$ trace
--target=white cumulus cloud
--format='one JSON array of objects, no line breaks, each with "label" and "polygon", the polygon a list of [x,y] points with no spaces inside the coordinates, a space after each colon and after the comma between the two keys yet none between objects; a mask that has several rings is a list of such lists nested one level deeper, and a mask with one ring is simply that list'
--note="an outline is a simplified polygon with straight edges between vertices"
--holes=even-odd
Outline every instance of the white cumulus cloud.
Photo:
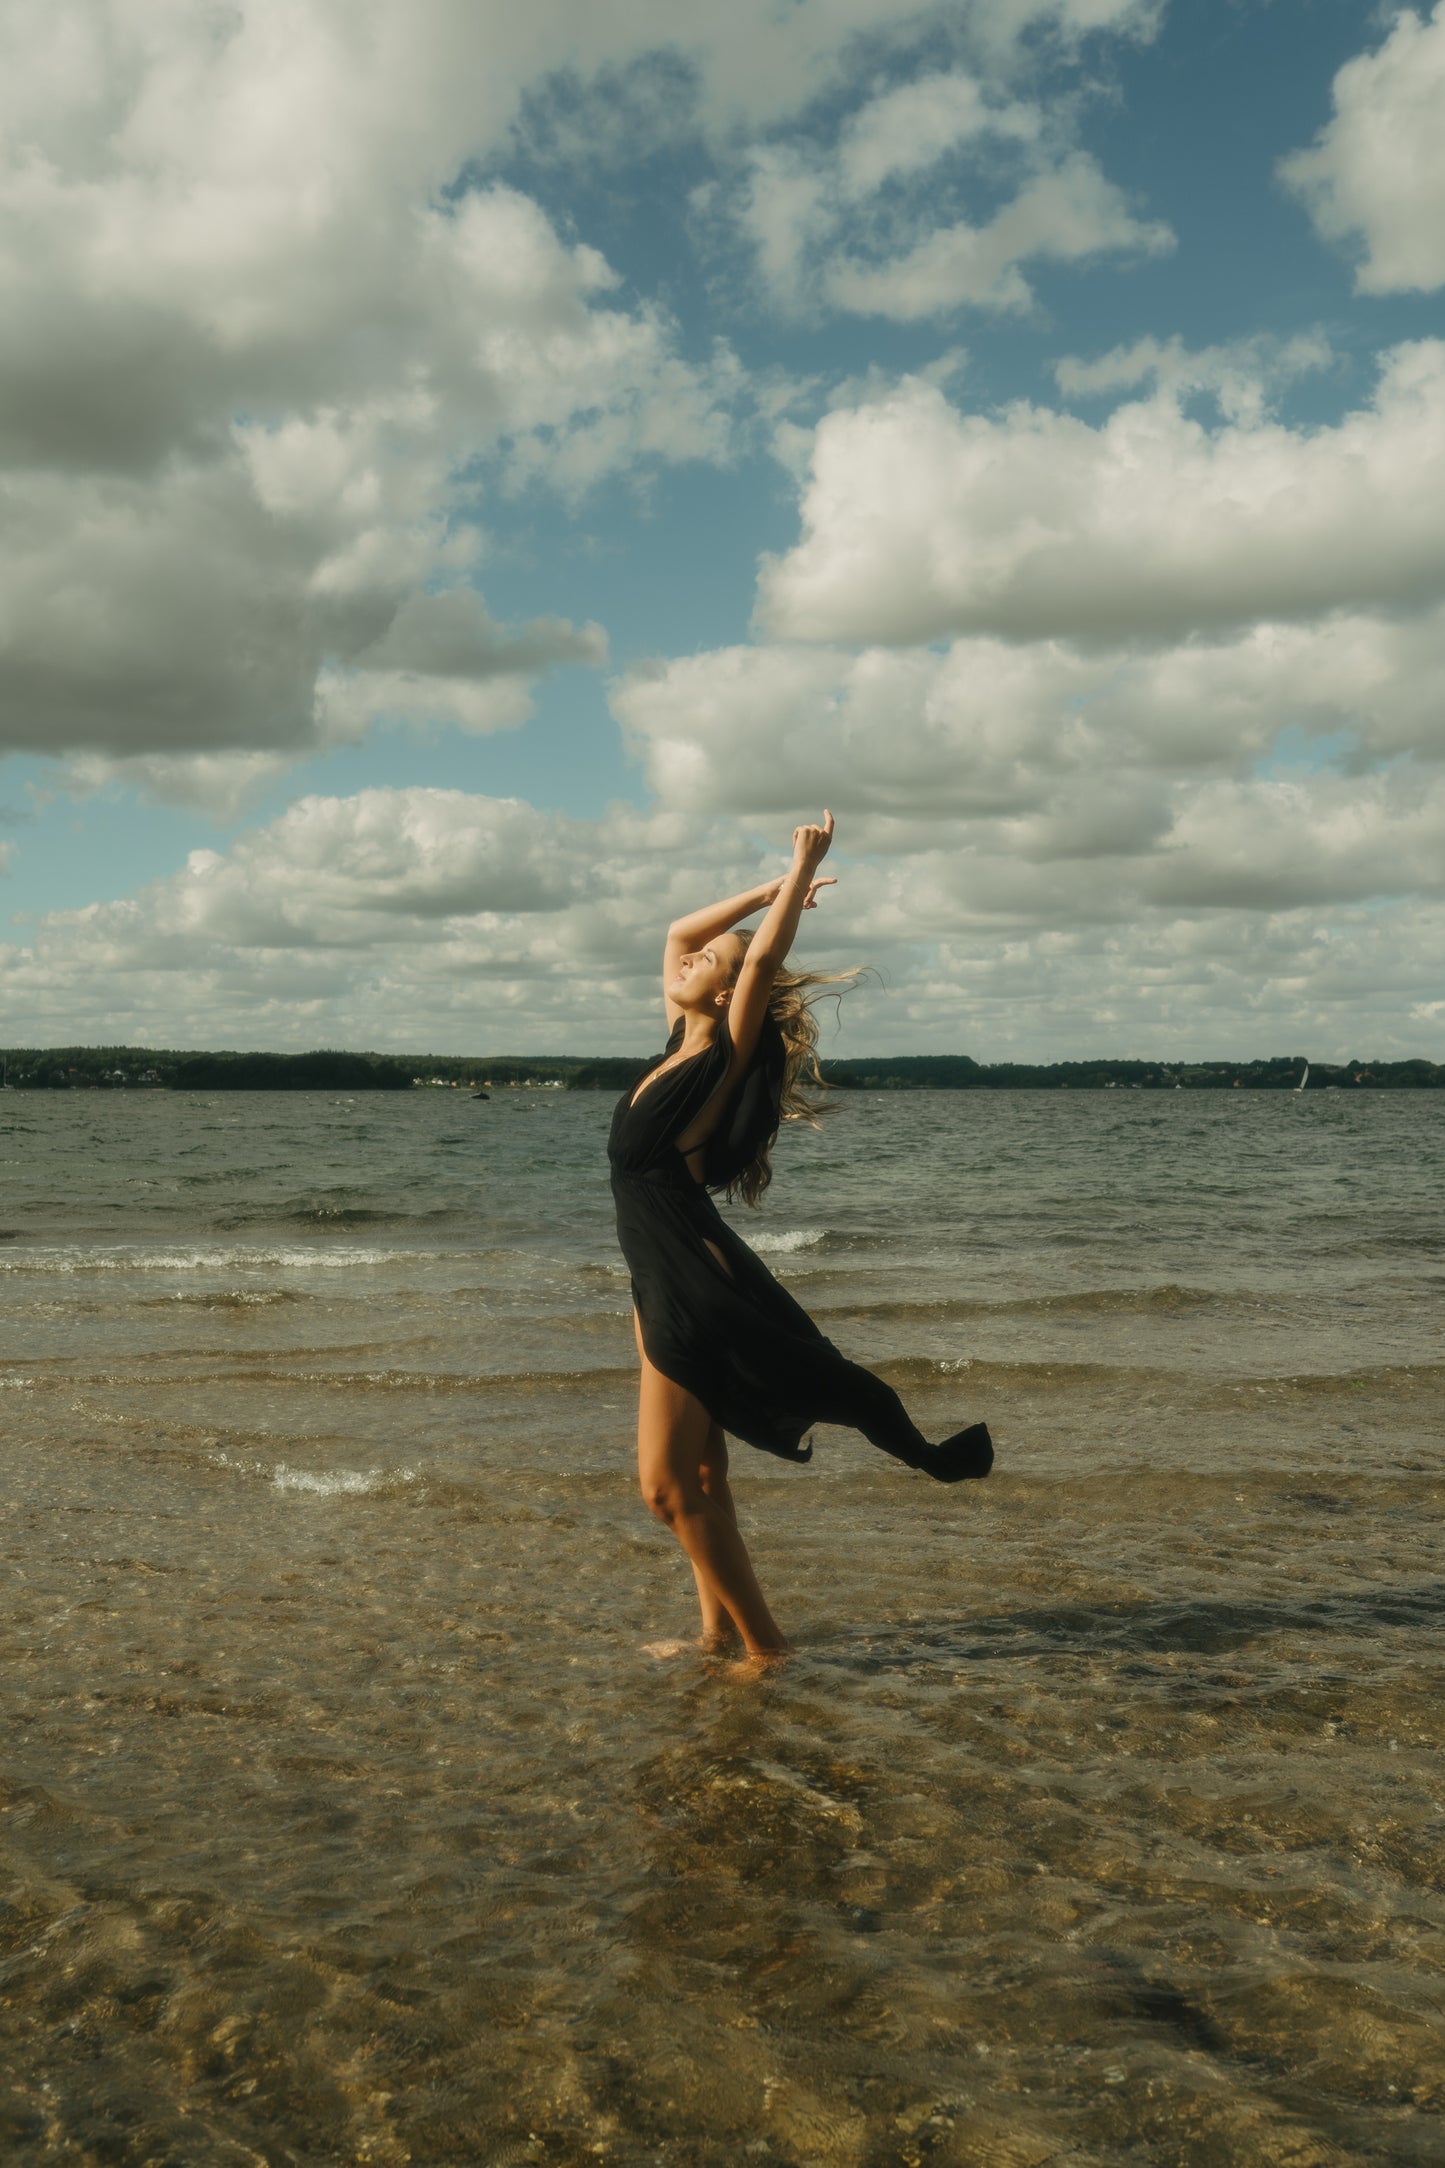
[{"label": "white cumulus cloud", "polygon": [[[867,854],[838,891],[838,916],[892,973],[890,1002],[865,1012],[878,1044],[932,1043],[984,1044],[1117,1045],[1196,1046],[1189,1027],[1213,1019],[1216,1048],[1263,1044],[1254,1029],[1273,1017],[1281,1045],[1340,1043],[1356,1035],[1405,1051],[1441,1044],[1427,940],[1440,927],[1445,884],[1445,604],[1423,614],[1337,613],[1317,622],[1256,624],[1234,634],[1143,645],[962,636],[944,651],[789,643],[724,649],[628,673],[613,687],[613,706],[661,805],[698,818],[723,807],[741,822],[774,822],[803,807],[832,805],[846,852]],[[1384,976],[1368,988],[1362,957]]]},{"label": "white cumulus cloud", "polygon": [[1430,16],[1403,9],[1381,46],[1346,63],[1334,78],[1332,116],[1313,145],[1283,159],[1280,170],[1285,183],[1305,204],[1323,238],[1359,249],[1358,288],[1365,293],[1432,292],[1445,285],[1445,0],[1439,0]]},{"label": "white cumulus cloud", "polygon": [[841,252],[823,271],[824,291],[837,308],[906,322],[948,314],[964,305],[1005,310],[1028,308],[1034,298],[1021,266],[1044,261],[1074,262],[1107,254],[1158,253],[1173,246],[1173,235],[1163,222],[1136,219],[1123,193],[1085,153],[1076,152],[1028,179],[1011,200],[983,222],[960,220],[935,229],[890,260],[876,262]]},{"label": "white cumulus cloud", "polygon": [[690,364],[661,310],[619,300],[615,275],[594,248],[561,237],[533,200],[464,169],[500,149],[528,75],[567,56],[561,10],[544,8],[526,29],[501,9],[248,3],[235,9],[60,0],[45,10],[11,3],[0,122],[0,699],[4,746],[130,764],[128,774],[194,795],[339,734],[356,735],[379,712],[505,728],[527,714],[525,679],[560,662],[597,660],[602,636],[556,620],[488,634],[435,668],[397,644],[437,590],[454,590],[445,607],[486,613],[473,593],[480,461],[499,491],[527,481],[573,493],[640,460],[726,457],[739,375],[725,348]]},{"label": "white cumulus cloud", "polygon": [[93,1035],[100,1016],[108,1037],[155,1044],[360,1044],[395,1047],[646,1046],[657,1030],[661,929],[675,912],[761,876],[759,845],[733,829],[616,809],[593,821],[544,813],[521,800],[420,788],[366,790],[346,798],[309,796],[223,851],[195,850],[181,869],[127,897],[49,914],[21,941],[0,946],[0,986],[11,1042],[54,1043]]},{"label": "white cumulus cloud", "polygon": [[1341,769],[1365,793],[1402,759],[1432,768],[1445,760],[1445,608],[1422,620],[1340,616],[1320,626],[1263,625],[1235,638],[1137,650],[965,637],[944,651],[780,646],[725,649],[630,673],[613,688],[613,706],[662,806],[697,815],[712,807],[758,817],[825,798],[883,851],[926,847],[936,831],[983,820],[1028,824],[1027,856],[1089,857],[1154,849],[1161,836],[1161,807],[1185,807],[1205,786],[1228,779],[1262,792],[1296,768]]},{"label": "white cumulus cloud", "polygon": [[[877,93],[847,115],[831,144],[786,138],[753,147],[736,212],[772,302],[786,313],[832,310],[905,322],[948,316],[963,306],[995,312],[1027,309],[1034,300],[1025,265],[1161,252],[1174,244],[1167,225],[1137,217],[1125,195],[1069,137],[1070,120],[961,68],[928,72]],[[971,201],[963,216],[940,215]]]},{"label": "white cumulus cloud", "polygon": [[1445,593],[1445,342],[1422,340],[1387,353],[1372,400],[1330,427],[1295,429],[1260,415],[1211,428],[1189,412],[1175,389],[1122,404],[1097,427],[1067,412],[1019,403],[999,414],[961,413],[934,386],[906,380],[891,399],[828,414],[814,432],[798,545],[761,566],[758,612],[768,631],[791,638],[908,643],[975,629],[1017,638],[1164,639],[1266,619],[1306,619],[1351,606],[1421,607]]}]

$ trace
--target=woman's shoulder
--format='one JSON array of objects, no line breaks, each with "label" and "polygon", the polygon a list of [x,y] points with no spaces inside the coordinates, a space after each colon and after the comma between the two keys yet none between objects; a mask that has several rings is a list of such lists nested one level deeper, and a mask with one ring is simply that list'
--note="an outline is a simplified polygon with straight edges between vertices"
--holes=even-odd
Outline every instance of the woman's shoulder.
[{"label": "woman's shoulder", "polygon": [[[771,1011],[764,1014],[754,1043],[742,1068],[743,1073],[750,1074],[759,1067],[772,1068],[784,1052],[781,1029]],[[719,1040],[726,1048],[731,1061],[736,1051],[725,1013],[720,1021]]]}]

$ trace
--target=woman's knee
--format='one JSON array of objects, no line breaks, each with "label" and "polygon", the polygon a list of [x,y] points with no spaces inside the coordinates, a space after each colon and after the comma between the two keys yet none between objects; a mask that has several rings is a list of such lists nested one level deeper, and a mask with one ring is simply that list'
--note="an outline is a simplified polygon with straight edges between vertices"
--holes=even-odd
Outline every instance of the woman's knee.
[{"label": "woman's knee", "polygon": [[643,1479],[640,1486],[644,1503],[651,1514],[665,1525],[669,1525],[675,1515],[676,1508],[674,1487],[663,1483],[656,1483]]},{"label": "woman's knee", "polygon": [[645,1461],[636,1473],[647,1510],[669,1526],[689,1513],[705,1513],[708,1508],[708,1490],[706,1486],[706,1470],[700,1466],[678,1466],[678,1460],[670,1455],[663,1461],[652,1461],[652,1467]]},{"label": "woman's knee", "polygon": [[681,1519],[706,1510],[706,1494],[701,1482],[688,1482],[681,1479],[672,1470],[654,1475],[642,1475],[640,1487],[645,1504],[654,1517],[667,1526],[673,1526]]},{"label": "woman's knee", "polygon": [[650,1512],[670,1527],[683,1517],[708,1510],[701,1468],[708,1455],[710,1423],[707,1414],[689,1394],[644,1363],[639,1418],[638,1472],[642,1494]]}]

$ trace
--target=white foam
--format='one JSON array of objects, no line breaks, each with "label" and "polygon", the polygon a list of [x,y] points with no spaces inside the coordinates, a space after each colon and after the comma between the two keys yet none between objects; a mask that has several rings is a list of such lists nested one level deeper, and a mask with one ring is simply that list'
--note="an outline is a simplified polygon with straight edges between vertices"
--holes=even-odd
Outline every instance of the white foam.
[{"label": "white foam", "polygon": [[233,1246],[154,1250],[125,1246],[50,1248],[25,1251],[8,1250],[0,1258],[0,1272],[66,1276],[103,1272],[225,1272],[253,1270],[338,1271],[397,1263],[416,1257],[431,1258],[434,1253],[331,1245],[312,1248],[295,1246],[256,1248]]},{"label": "white foam", "polygon": [[322,1472],[294,1468],[283,1462],[274,1465],[258,1460],[238,1458],[220,1449],[209,1456],[212,1464],[258,1478],[279,1491],[318,1497],[345,1496],[363,1496],[418,1481],[418,1471],[410,1468],[357,1470],[345,1469]]},{"label": "white foam", "polygon": [[407,1469],[336,1470],[325,1474],[291,1468],[282,1462],[272,1472],[271,1480],[274,1489],[317,1496],[348,1496],[367,1495],[397,1483],[406,1484],[417,1480],[416,1471]]},{"label": "white foam", "polygon": [[747,1238],[751,1247],[761,1253],[791,1254],[820,1243],[824,1238],[826,1230],[812,1230],[796,1229],[762,1233]]}]

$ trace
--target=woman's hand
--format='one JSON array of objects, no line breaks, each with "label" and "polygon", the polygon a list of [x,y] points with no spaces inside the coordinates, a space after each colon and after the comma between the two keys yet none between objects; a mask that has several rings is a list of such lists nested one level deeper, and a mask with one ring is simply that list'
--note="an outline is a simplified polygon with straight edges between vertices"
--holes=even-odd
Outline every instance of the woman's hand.
[{"label": "woman's hand", "polygon": [[[784,885],[785,877],[779,877],[761,887],[758,893],[758,901],[765,906],[769,906],[776,900]],[[837,877],[824,877],[809,884],[803,907],[808,909],[815,908],[817,892],[822,886],[837,885]]]},{"label": "woman's hand", "polygon": [[827,853],[833,837],[834,823],[832,813],[825,808],[822,826],[802,825],[795,829],[793,839],[794,863],[811,869],[818,864]]}]

